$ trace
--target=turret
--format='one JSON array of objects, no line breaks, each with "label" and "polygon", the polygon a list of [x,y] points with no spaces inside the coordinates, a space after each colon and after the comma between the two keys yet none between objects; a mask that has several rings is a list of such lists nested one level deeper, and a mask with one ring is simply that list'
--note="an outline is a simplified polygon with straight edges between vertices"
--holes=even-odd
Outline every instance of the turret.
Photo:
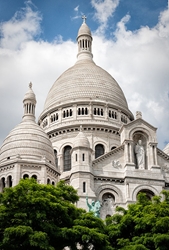
[{"label": "turret", "polygon": [[78,44],[78,52],[77,57],[78,61],[83,59],[92,60],[93,56],[92,51],[92,37],[91,32],[85,21],[86,19],[86,17],[84,16],[82,17],[83,21],[83,22],[78,32],[77,40]]},{"label": "turret", "polygon": [[36,101],[36,97],[32,89],[32,84],[30,81],[29,88],[29,89],[25,95],[23,101],[24,107],[24,111],[23,120],[31,120],[35,121],[35,113]]}]

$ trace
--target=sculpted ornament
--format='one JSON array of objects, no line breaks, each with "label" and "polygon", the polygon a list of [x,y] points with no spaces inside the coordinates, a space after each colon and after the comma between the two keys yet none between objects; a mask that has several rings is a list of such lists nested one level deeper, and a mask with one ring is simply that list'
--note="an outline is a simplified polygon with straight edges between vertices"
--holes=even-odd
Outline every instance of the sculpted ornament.
[{"label": "sculpted ornament", "polygon": [[120,165],[119,160],[113,160],[112,162],[112,166],[115,168],[121,168],[121,163]]},{"label": "sculpted ornament", "polygon": [[145,151],[143,146],[142,145],[142,141],[140,140],[138,140],[138,142],[135,147],[135,152],[136,156],[137,164],[138,169],[145,169]]}]

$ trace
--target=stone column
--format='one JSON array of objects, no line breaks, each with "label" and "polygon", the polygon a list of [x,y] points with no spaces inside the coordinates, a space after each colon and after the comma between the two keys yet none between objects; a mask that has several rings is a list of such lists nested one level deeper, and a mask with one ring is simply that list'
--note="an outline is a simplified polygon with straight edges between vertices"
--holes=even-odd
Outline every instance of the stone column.
[{"label": "stone column", "polygon": [[93,105],[91,101],[89,104],[89,114],[92,118],[93,114]]},{"label": "stone column", "polygon": [[157,165],[157,143],[154,143],[150,142],[149,144],[150,148],[149,159],[150,157],[149,162],[151,166],[153,165]]},{"label": "stone column", "polygon": [[108,114],[108,105],[106,103],[105,108],[105,116],[104,114],[106,120],[107,118],[108,120],[109,115]]},{"label": "stone column", "polygon": [[47,116],[46,120],[47,118],[47,127],[49,127],[50,121],[51,123],[50,118],[50,113],[48,113]]},{"label": "stone column", "polygon": [[61,123],[62,121],[62,109],[60,107],[58,110],[58,122]]},{"label": "stone column", "polygon": [[125,165],[130,168],[131,166],[132,170],[134,166],[135,168],[134,159],[134,154],[133,150],[134,152],[133,145],[133,141],[129,140],[125,140],[124,145],[124,151],[125,161]]},{"label": "stone column", "polygon": [[117,121],[120,122],[121,122],[121,110],[118,109],[117,112]]},{"label": "stone column", "polygon": [[76,121],[77,117],[77,105],[75,103],[72,108],[73,112],[73,117]]}]

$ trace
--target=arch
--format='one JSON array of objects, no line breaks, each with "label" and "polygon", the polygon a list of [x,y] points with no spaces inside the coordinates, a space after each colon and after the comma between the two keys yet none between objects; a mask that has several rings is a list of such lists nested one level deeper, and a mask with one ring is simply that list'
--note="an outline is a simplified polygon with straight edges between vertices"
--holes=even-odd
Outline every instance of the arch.
[{"label": "arch", "polygon": [[4,184],[6,184],[5,181],[5,177],[2,177],[0,181],[0,192],[3,192],[6,185]]},{"label": "arch", "polygon": [[149,141],[152,141],[152,137],[150,131],[145,128],[139,127],[134,127],[129,133],[129,139],[133,140],[133,138],[134,134],[139,133],[145,136],[148,141],[149,138]]},{"label": "arch", "polygon": [[138,192],[137,196],[139,193],[145,193],[147,198],[150,200],[152,200],[150,199],[154,196],[154,192],[150,191],[152,190],[146,189],[142,189]]},{"label": "arch", "polygon": [[35,174],[30,177],[36,180],[37,180],[37,174],[36,176]]},{"label": "arch", "polygon": [[105,150],[103,144],[97,144],[95,147],[95,158],[97,158],[102,155],[104,154]]},{"label": "arch", "polygon": [[57,151],[58,150],[54,149],[55,162],[55,166],[58,167],[58,160]]},{"label": "arch", "polygon": [[55,182],[53,180],[51,184],[54,186],[55,186]]},{"label": "arch", "polygon": [[96,191],[96,196],[99,198],[97,199],[101,201],[103,196],[104,196],[104,194],[108,193],[112,195],[115,199],[115,203],[118,203],[123,202],[123,195],[120,189],[113,185],[109,184],[105,185],[101,185]]},{"label": "arch", "polygon": [[71,153],[70,152],[72,148],[72,147],[68,145],[64,147],[63,154],[63,171],[67,171],[71,170]]},{"label": "arch", "polygon": [[112,146],[111,149],[112,150],[118,147],[115,146]]},{"label": "arch", "polygon": [[12,176],[10,174],[7,178],[7,187],[12,187]]},{"label": "arch", "polygon": [[[58,155],[61,154],[62,154],[63,157],[65,145],[66,147],[68,145],[66,141],[65,143],[64,143],[58,148],[57,149],[55,148],[57,151]],[[69,142],[69,146],[72,148],[73,147],[73,143]],[[77,133],[78,135],[78,130]]]},{"label": "arch", "polygon": [[47,184],[51,184],[51,182],[49,178],[47,178]]},{"label": "arch", "polygon": [[135,201],[137,200],[137,197],[138,193],[142,191],[142,190],[145,191],[145,190],[151,192],[149,193],[153,193],[155,195],[159,195],[159,193],[154,187],[147,185],[140,185],[134,189],[132,195],[132,200]]},{"label": "arch", "polygon": [[29,178],[29,175],[28,174],[24,174],[23,177],[23,179]]}]

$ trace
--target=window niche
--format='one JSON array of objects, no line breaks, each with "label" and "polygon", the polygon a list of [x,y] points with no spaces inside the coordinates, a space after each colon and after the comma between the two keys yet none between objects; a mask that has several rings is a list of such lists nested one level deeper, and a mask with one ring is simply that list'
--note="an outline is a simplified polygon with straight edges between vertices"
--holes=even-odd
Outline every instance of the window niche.
[{"label": "window niche", "polygon": [[64,147],[63,156],[63,171],[67,171],[71,170],[71,156],[70,152],[72,148],[70,147],[72,146],[66,146]]},{"label": "window niche", "polygon": [[104,154],[104,146],[101,144],[97,144],[95,147],[95,158],[97,158]]}]

